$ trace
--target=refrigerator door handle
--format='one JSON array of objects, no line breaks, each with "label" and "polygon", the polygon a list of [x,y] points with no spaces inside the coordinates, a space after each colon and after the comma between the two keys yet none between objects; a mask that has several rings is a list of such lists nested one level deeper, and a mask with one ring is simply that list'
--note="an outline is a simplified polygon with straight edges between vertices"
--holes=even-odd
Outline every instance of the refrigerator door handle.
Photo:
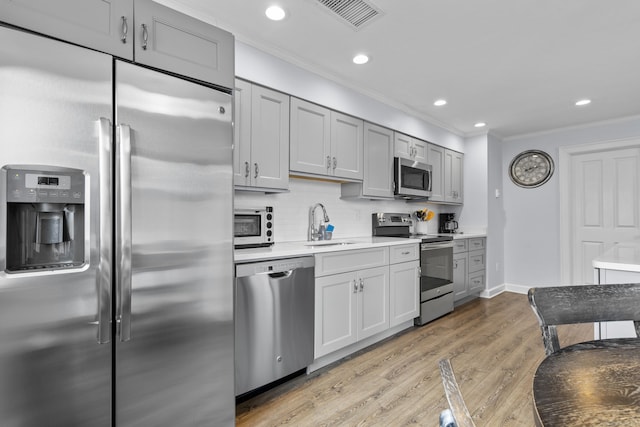
[{"label": "refrigerator door handle", "polygon": [[102,344],[110,343],[111,334],[111,284],[112,248],[112,138],[112,125],[109,119],[100,117],[99,122],[99,196],[100,201],[99,214],[99,228],[98,232],[99,262],[97,276],[98,308],[98,318],[97,343]]},{"label": "refrigerator door handle", "polygon": [[119,300],[117,316],[119,323],[119,336],[121,342],[129,341],[131,337],[131,300],[132,292],[131,283],[132,279],[131,264],[132,245],[131,194],[131,130],[129,125],[119,124],[118,128],[117,179],[117,215],[116,224],[117,228],[116,235],[116,255],[117,259],[116,280],[116,290],[119,294]]}]

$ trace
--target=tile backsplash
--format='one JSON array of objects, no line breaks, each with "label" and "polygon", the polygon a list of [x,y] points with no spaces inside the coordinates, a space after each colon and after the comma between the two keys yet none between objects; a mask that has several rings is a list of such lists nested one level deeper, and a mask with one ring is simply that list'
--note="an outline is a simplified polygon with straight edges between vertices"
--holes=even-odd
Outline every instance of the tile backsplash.
[{"label": "tile backsplash", "polygon": [[[333,235],[334,239],[371,236],[371,214],[377,212],[396,212],[407,213],[427,207],[438,214],[442,206],[426,203],[408,203],[404,201],[387,200],[375,200],[341,199],[341,187],[339,183],[295,178],[290,178],[289,193],[266,194],[257,192],[236,191],[234,205],[238,208],[251,208],[269,206],[273,206],[275,220],[274,229],[276,242],[307,240],[308,215],[310,207],[317,203],[322,203],[325,207],[331,223],[335,228]],[[428,233],[437,233],[437,214],[436,217],[427,223]],[[316,213],[316,222],[320,221],[320,209]]]}]

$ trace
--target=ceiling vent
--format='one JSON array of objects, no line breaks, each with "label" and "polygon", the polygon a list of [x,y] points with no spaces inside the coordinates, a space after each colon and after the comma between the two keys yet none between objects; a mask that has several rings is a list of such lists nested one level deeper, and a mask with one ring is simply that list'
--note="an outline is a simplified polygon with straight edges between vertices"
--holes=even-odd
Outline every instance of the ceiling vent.
[{"label": "ceiling vent", "polygon": [[355,30],[358,30],[376,18],[382,16],[383,12],[372,4],[361,0],[316,0],[318,4],[323,6],[331,13],[340,17],[342,21],[346,23]]}]

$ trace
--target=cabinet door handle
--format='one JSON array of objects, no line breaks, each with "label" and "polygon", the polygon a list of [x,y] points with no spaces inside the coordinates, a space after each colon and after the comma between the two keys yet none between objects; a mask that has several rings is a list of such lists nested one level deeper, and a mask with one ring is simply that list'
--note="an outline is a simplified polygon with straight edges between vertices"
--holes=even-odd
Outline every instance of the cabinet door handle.
[{"label": "cabinet door handle", "polygon": [[259,168],[258,163],[254,163],[254,178],[258,178],[259,172]]},{"label": "cabinet door handle", "polygon": [[454,261],[453,268],[456,269],[458,268],[458,262],[456,261]]},{"label": "cabinet door handle", "polygon": [[248,161],[245,161],[245,178],[249,177],[250,171],[250,166]]},{"label": "cabinet door handle", "polygon": [[148,39],[148,32],[146,24],[143,24],[141,25],[142,29],[142,49],[145,50],[147,49]]},{"label": "cabinet door handle", "polygon": [[331,168],[331,160],[330,156],[327,156],[326,159],[326,168],[329,169]]},{"label": "cabinet door handle", "polygon": [[122,43],[126,44],[126,41],[128,33],[128,28],[127,19],[124,15],[121,18],[121,39]]},{"label": "cabinet door handle", "polygon": [[337,158],[335,157],[333,157],[333,169],[335,170],[337,166]]},{"label": "cabinet door handle", "polygon": [[358,285],[356,280],[354,280],[353,283],[354,289],[354,293],[357,293],[358,291]]},{"label": "cabinet door handle", "polygon": [[405,251],[400,254],[404,255],[409,255],[410,253],[410,251]]},{"label": "cabinet door handle", "polygon": [[422,275],[421,267],[417,267],[417,271],[418,277],[419,279]]},{"label": "cabinet door handle", "polygon": [[363,292],[364,286],[364,281],[361,277],[359,280],[359,286],[360,292]]}]

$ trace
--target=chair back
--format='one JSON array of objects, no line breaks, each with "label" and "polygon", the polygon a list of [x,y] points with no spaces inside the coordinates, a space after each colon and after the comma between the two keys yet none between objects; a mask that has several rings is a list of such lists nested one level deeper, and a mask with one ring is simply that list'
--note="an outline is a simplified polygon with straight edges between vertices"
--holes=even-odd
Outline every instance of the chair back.
[{"label": "chair back", "polygon": [[[449,406],[449,410],[442,411],[440,418],[440,427],[475,427],[473,420],[466,406],[455,377],[452,366],[449,359],[443,359],[439,361],[439,366],[443,385]],[[455,424],[451,425],[451,415],[453,415]]]},{"label": "chair back", "polygon": [[614,321],[634,321],[636,335],[640,337],[640,284],[612,284],[610,285],[594,285],[543,287],[531,288],[528,292],[529,302],[538,319],[541,329],[546,356],[560,350],[556,325]]}]

